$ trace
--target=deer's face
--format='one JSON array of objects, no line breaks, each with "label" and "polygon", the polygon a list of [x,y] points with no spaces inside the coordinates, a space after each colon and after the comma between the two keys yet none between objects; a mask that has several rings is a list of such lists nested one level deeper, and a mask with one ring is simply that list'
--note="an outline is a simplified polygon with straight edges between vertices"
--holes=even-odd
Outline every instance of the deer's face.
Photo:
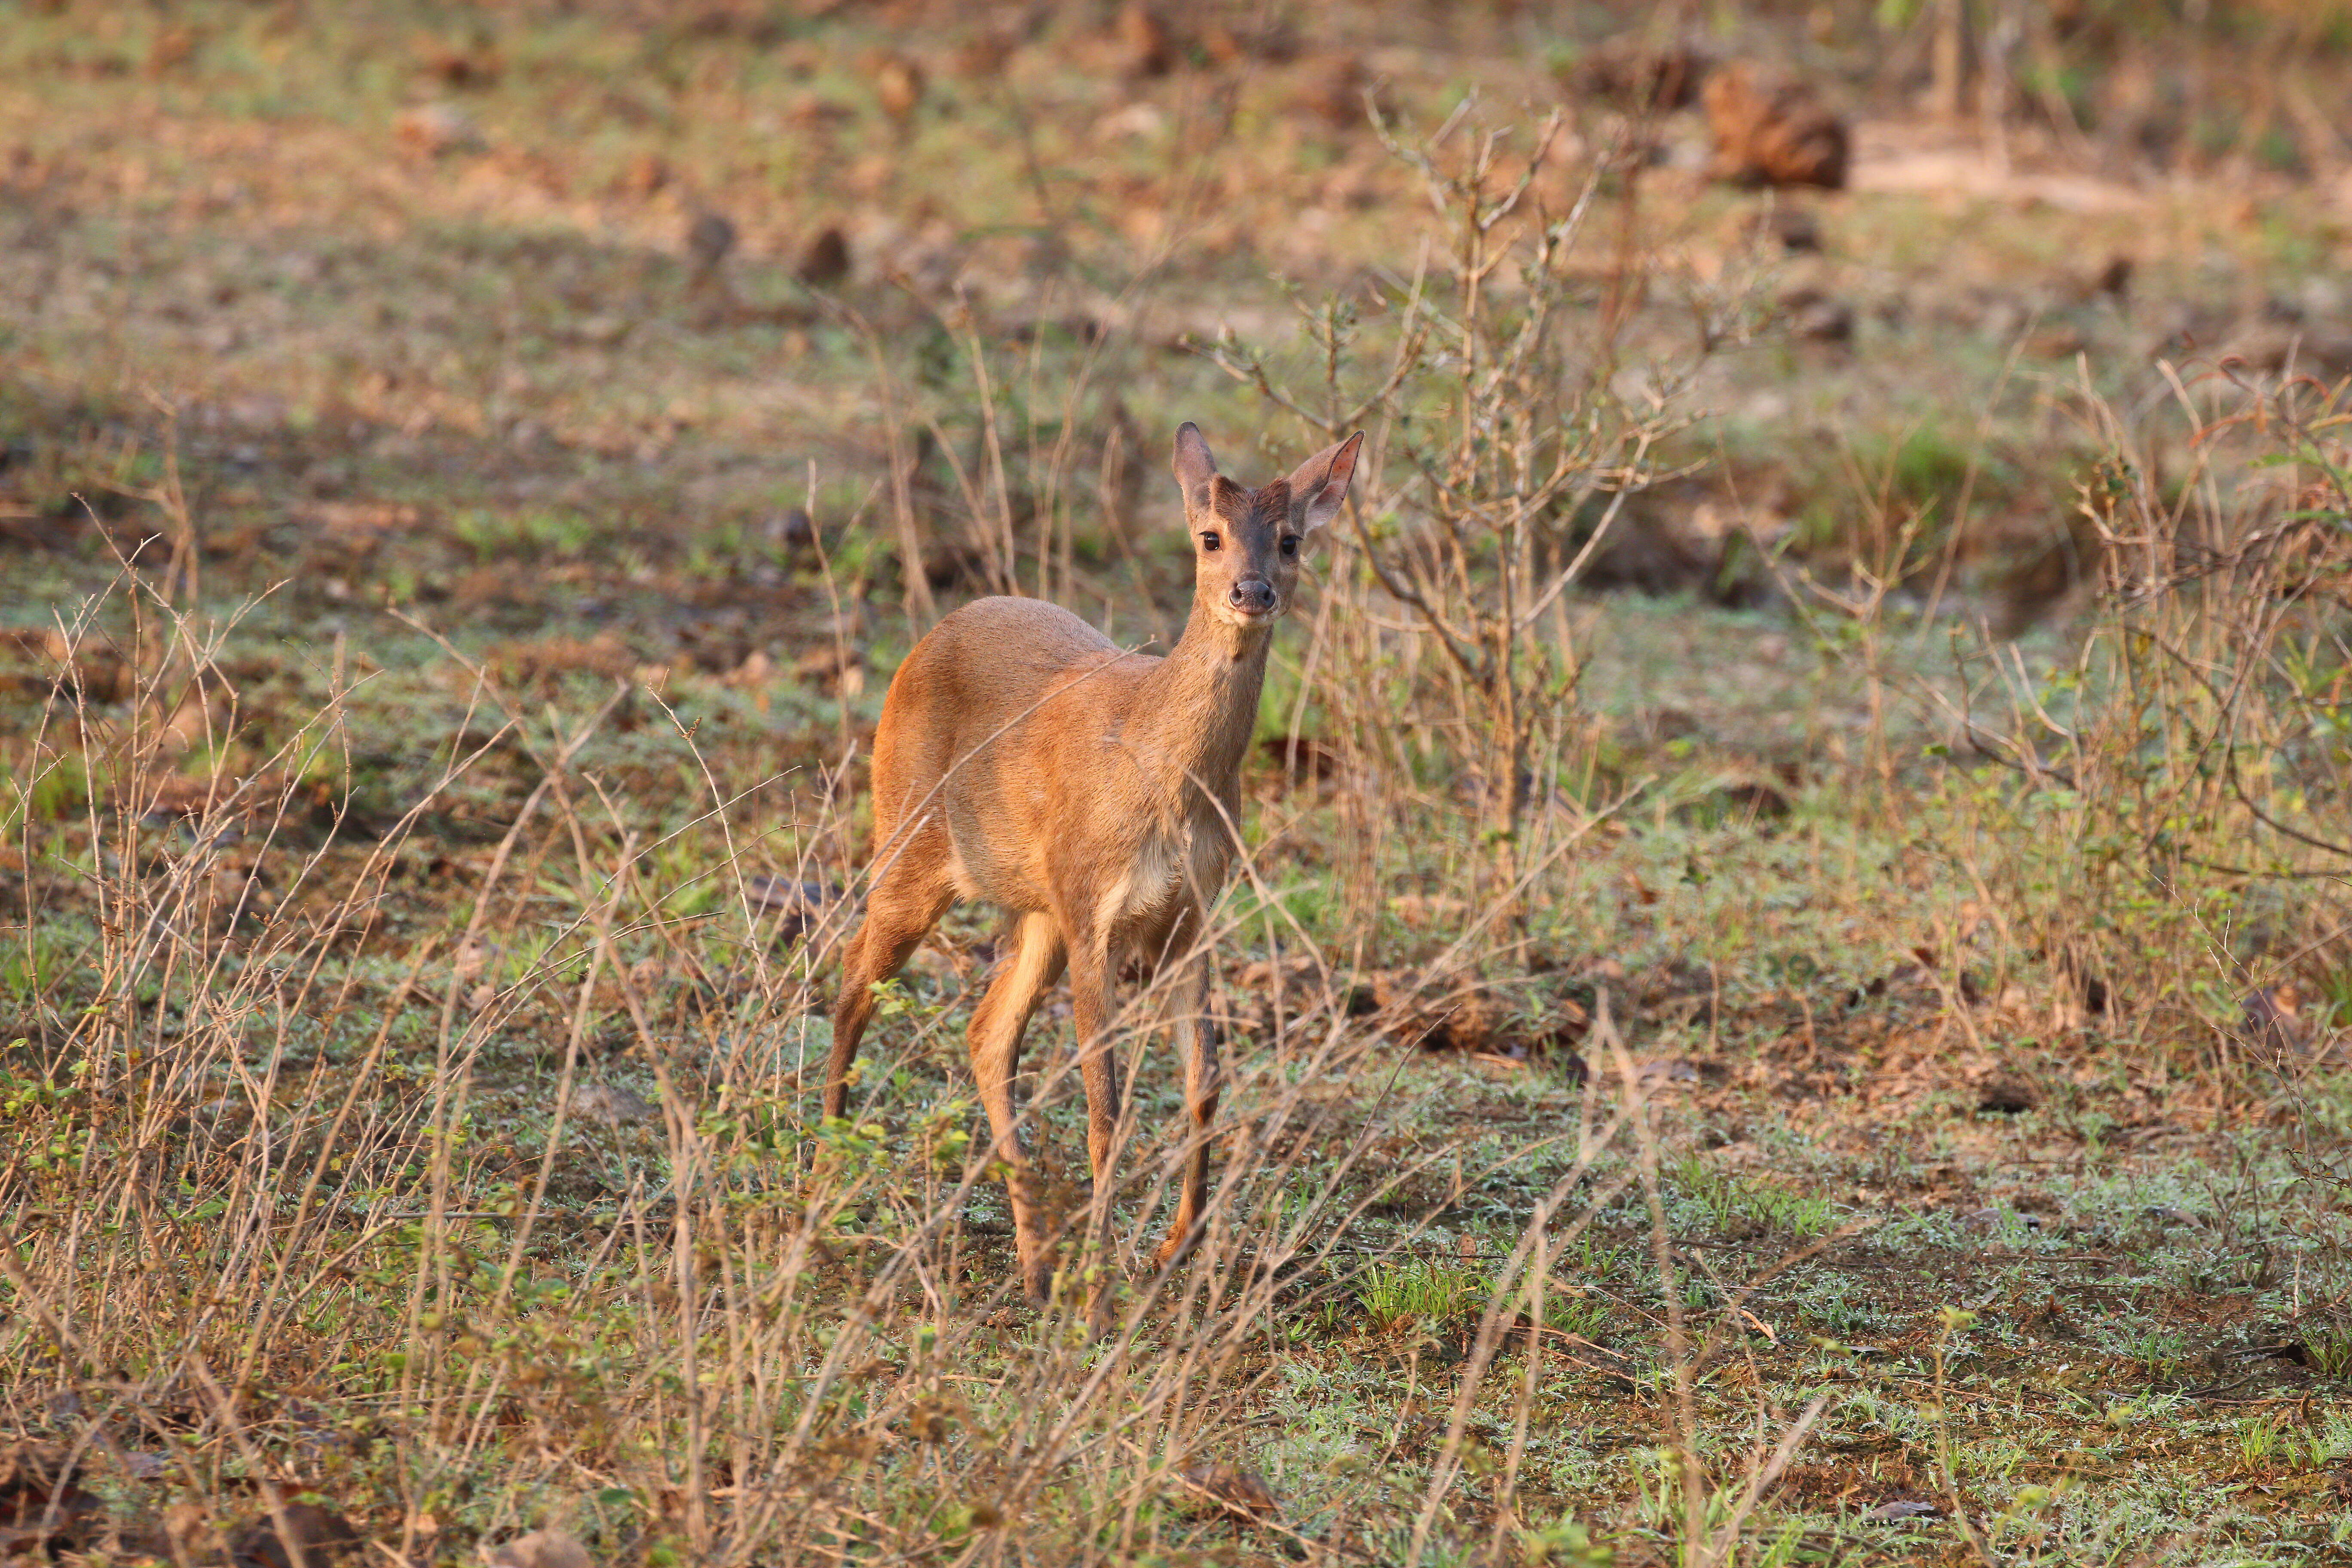
[{"label": "deer's face", "polygon": [[1306,530],[1293,515],[1288,481],[1279,480],[1252,491],[1220,476],[1210,481],[1206,504],[1195,507],[1188,497],[1187,514],[1195,552],[1196,591],[1216,617],[1238,627],[1267,624],[1286,611],[1291,603]]},{"label": "deer's face", "polygon": [[1195,552],[1197,602],[1224,624],[1244,628],[1268,626],[1290,606],[1307,534],[1330,521],[1344,500],[1362,437],[1357,434],[1310,458],[1290,476],[1255,489],[1245,489],[1216,472],[1206,445],[1196,427],[1188,422],[1179,429],[1174,467]]}]

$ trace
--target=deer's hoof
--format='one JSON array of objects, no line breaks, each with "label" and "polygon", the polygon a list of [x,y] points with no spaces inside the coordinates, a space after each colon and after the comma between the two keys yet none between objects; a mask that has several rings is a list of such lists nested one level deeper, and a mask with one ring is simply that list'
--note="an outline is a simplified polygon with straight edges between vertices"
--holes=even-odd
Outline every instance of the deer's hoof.
[{"label": "deer's hoof", "polygon": [[1054,1271],[1050,1264],[1025,1268],[1024,1271],[1024,1294],[1030,1304],[1042,1309],[1050,1305],[1053,1300]]},{"label": "deer's hoof", "polygon": [[1163,1242],[1154,1254],[1155,1265],[1163,1271],[1171,1269],[1189,1256],[1199,1239],[1199,1232],[1196,1230],[1171,1236]]}]

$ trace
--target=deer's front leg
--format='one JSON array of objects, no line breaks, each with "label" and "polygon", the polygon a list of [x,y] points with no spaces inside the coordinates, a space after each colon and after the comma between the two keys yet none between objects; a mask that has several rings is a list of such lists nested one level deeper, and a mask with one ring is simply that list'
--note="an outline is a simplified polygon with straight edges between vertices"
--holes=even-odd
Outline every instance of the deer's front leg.
[{"label": "deer's front leg", "polygon": [[[1074,941],[1069,970],[1080,1067],[1087,1104],[1087,1143],[1094,1186],[1088,1214],[1089,1252],[1098,1268],[1108,1249],[1111,1205],[1116,1187],[1116,1141],[1122,1110],[1117,1061],[1109,1035],[1111,985],[1114,971],[1108,943],[1098,936],[1081,944]],[[1104,1328],[1108,1299],[1098,1279],[1087,1295],[1097,1331]]]},{"label": "deer's front leg", "polygon": [[1071,952],[1069,972],[1081,1073],[1087,1101],[1087,1143],[1097,1207],[1106,1208],[1112,1178],[1113,1144],[1121,1110],[1118,1066],[1109,1037],[1111,962],[1106,944],[1097,940],[1085,942],[1086,952]]},{"label": "deer's front leg", "polygon": [[1169,1237],[1157,1252],[1157,1261],[1164,1268],[1181,1259],[1196,1245],[1203,1226],[1206,1203],[1210,1132],[1222,1091],[1215,1026],[1208,1016],[1209,964],[1206,952],[1187,952],[1181,960],[1182,968],[1174,988],[1176,1043],[1183,1062],[1191,1143],[1182,1177],[1177,1213]]}]

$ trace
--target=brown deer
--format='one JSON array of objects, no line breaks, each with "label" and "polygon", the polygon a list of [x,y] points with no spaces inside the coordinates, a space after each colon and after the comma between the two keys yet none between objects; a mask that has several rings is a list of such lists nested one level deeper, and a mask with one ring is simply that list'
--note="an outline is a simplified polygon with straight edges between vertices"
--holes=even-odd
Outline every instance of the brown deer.
[{"label": "brown deer", "polygon": [[1124,961],[1177,963],[1174,1021],[1194,1136],[1171,1231],[1157,1255],[1162,1268],[1180,1260],[1200,1234],[1207,1190],[1207,1134],[1220,1095],[1215,1041],[1206,1017],[1205,918],[1236,853],[1240,763],[1252,738],[1274,624],[1290,605],[1305,536],[1335,518],[1345,499],[1362,440],[1360,432],[1309,458],[1288,478],[1250,490],[1218,474],[1203,437],[1191,422],[1178,429],[1173,465],[1195,553],[1195,596],[1181,642],[1165,658],[1122,651],[1076,615],[1044,600],[985,597],[950,614],[912,649],[891,681],[873,747],[874,851],[866,915],[845,954],[823,1100],[827,1117],[845,1114],[849,1069],[875,1006],[874,985],[895,973],[952,904],[976,899],[1001,906],[1013,921],[1013,944],[970,1022],[969,1050],[998,1156],[1006,1165],[1024,1284],[1033,1300],[1049,1297],[1054,1252],[1016,1131],[1013,1088],[1023,1034],[1044,990],[1067,970],[1071,982],[1097,1220],[1107,1219],[1121,1099],[1107,1034],[1114,981]]}]

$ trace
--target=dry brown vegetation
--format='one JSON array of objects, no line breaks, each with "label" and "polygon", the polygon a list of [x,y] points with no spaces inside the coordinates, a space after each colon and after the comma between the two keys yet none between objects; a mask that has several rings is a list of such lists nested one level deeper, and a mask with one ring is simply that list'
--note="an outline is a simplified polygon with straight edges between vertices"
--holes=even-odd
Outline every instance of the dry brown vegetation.
[{"label": "dry brown vegetation", "polygon": [[[132,6],[74,0],[0,10],[0,1560],[490,1563],[2172,1563],[2352,1562],[2350,710],[2344,14],[2334,5],[1857,5],[1692,10],[708,5]],[[1029,1310],[960,1041],[1001,934],[959,914],[885,994],[845,1119],[816,1103],[838,948],[864,895],[864,751],[897,658],[946,607],[989,590],[1050,595],[1131,645],[1173,635],[1185,596],[1167,441],[1194,417],[1240,479],[1362,425],[1368,455],[1276,646],[1212,994],[1232,1068],[1203,1252],[1163,1281],[1130,1238],[1157,1234],[1186,1149],[1153,986],[1132,984],[1116,1031],[1133,1107],[1111,1240],[1070,1237],[1063,1296]],[[1045,1147],[1078,1147],[1065,1000],[1033,1026],[1029,1105]],[[1081,1169],[1045,1173],[1056,1213],[1085,1212]],[[1107,1280],[1108,1334],[1073,1307]]]}]

